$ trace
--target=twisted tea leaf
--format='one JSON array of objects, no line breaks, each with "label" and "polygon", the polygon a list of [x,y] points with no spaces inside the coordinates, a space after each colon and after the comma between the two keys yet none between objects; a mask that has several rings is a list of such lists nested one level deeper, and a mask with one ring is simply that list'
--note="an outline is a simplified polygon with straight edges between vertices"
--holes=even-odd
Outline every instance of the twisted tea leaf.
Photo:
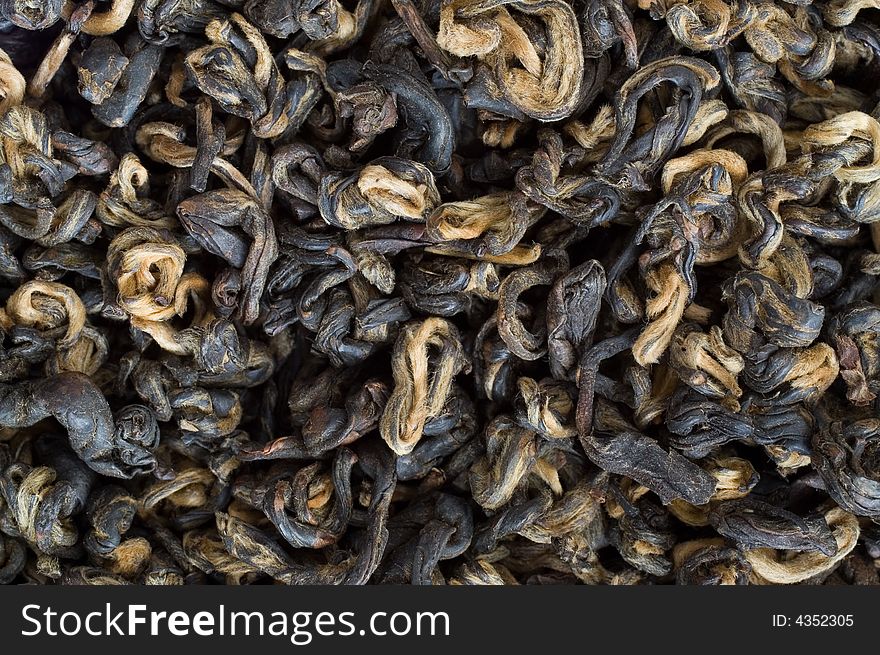
[{"label": "twisted tea leaf", "polygon": [[67,430],[71,448],[96,472],[115,478],[128,478],[151,471],[157,464],[151,449],[158,444],[159,434],[153,414],[145,408],[131,408],[120,413],[114,421],[109,405],[103,395],[89,378],[79,373],[62,373],[56,376],[33,382],[23,382],[3,389],[0,404],[0,425],[17,428],[30,426],[51,415]]},{"label": "twisted tea leaf", "polygon": [[605,401],[600,400],[596,407],[596,417],[592,435],[580,435],[583,447],[588,456],[605,470],[632,478],[652,490],[667,504],[675,499],[682,499],[694,505],[701,505],[708,502],[715,490],[716,482],[711,476],[690,461],[672,451],[667,452],[654,440],[640,433],[626,422],[617,410]]},{"label": "twisted tea leaf", "polygon": [[786,510],[758,500],[746,498],[722,503],[712,509],[709,514],[710,522],[720,534],[735,542],[740,548],[748,550],[761,547],[800,551],[817,551],[827,556],[836,554],[837,546],[830,529],[821,517],[810,517],[802,518]]}]

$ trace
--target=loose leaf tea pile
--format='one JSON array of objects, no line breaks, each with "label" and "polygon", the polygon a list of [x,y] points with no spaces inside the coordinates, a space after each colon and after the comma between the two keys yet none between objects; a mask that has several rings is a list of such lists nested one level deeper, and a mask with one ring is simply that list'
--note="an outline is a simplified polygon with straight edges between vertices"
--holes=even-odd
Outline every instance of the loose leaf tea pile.
[{"label": "loose leaf tea pile", "polygon": [[334,0],[0,0],[0,583],[86,584],[311,583],[356,584],[877,584],[880,557],[880,3],[874,0]]}]

